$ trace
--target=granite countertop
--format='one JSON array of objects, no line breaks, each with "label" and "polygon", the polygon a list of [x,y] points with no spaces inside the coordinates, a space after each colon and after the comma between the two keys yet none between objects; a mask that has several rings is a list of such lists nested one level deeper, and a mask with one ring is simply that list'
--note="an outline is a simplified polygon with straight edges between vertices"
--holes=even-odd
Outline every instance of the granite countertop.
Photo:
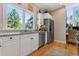
[{"label": "granite countertop", "polygon": [[6,31],[2,31],[4,32],[0,32],[0,37],[6,36],[10,36],[21,35],[30,34],[35,33],[44,32],[46,31],[11,31],[13,32],[9,31],[10,32]]}]

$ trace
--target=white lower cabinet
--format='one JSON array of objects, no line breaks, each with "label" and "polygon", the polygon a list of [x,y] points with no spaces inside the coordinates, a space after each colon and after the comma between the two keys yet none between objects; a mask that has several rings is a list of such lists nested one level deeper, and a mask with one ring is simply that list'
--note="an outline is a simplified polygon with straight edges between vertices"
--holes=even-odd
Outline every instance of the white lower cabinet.
[{"label": "white lower cabinet", "polygon": [[15,41],[14,43],[9,44],[11,45],[7,45],[3,46],[3,50],[2,48],[3,52],[2,55],[5,56],[17,56],[18,55],[17,44]]},{"label": "white lower cabinet", "polygon": [[6,36],[0,37],[0,56],[23,56],[28,55],[37,49],[38,49],[39,44],[38,33],[34,33],[30,34],[19,35],[13,36]]},{"label": "white lower cabinet", "polygon": [[28,55],[37,49],[38,49],[38,41],[39,43],[38,38],[38,33],[32,33],[34,34],[22,35],[21,36],[21,55]]},{"label": "white lower cabinet", "polygon": [[36,34],[32,34],[28,35],[30,36],[30,44],[31,50],[32,52],[36,50],[36,48],[37,50],[39,46],[39,42],[38,33]]},{"label": "white lower cabinet", "polygon": [[2,52],[2,50],[1,52],[2,48],[0,46],[0,57]]},{"label": "white lower cabinet", "polygon": [[0,57],[2,54],[2,48],[1,37],[0,40]]},{"label": "white lower cabinet", "polygon": [[27,35],[21,35],[21,41],[20,45],[21,43],[20,47],[21,51],[20,50],[21,54],[20,52],[21,56],[22,56],[26,55],[30,53],[30,45],[29,47],[30,43],[30,40],[29,40]]},{"label": "white lower cabinet", "polygon": [[1,49],[1,55],[4,56],[18,56],[19,54],[19,45],[18,41],[19,43],[18,39],[19,41],[19,36],[7,36],[5,37],[1,37],[1,44],[2,42]]}]

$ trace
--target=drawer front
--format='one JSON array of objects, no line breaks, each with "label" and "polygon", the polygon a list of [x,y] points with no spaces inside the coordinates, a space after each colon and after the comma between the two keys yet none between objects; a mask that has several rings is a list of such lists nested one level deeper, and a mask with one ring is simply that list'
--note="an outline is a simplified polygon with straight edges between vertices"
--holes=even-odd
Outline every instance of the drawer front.
[{"label": "drawer front", "polygon": [[9,44],[13,42],[17,42],[19,38],[19,36],[9,36],[7,37],[2,37],[2,44],[4,45]]},{"label": "drawer front", "polygon": [[26,39],[30,40],[34,40],[37,41],[38,39],[38,32],[37,34],[35,33],[36,34],[31,34],[21,35],[21,39],[23,40],[24,39],[28,40]]},{"label": "drawer front", "polygon": [[29,34],[28,37],[30,40],[34,40],[37,41],[38,39],[38,33],[36,34]]}]

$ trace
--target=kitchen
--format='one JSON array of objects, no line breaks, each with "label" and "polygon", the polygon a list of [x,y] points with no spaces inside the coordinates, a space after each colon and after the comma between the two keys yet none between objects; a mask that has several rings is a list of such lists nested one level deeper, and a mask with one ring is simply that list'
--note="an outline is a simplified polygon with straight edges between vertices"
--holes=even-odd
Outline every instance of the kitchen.
[{"label": "kitchen", "polygon": [[[47,22],[43,21],[39,23],[40,22],[38,22],[39,20],[40,21],[38,17],[42,18],[38,15],[37,19],[38,19],[38,21],[37,21],[35,15],[37,15],[37,13],[35,9],[37,7],[29,3],[24,4],[20,3],[16,3],[12,4],[9,3],[5,4],[7,3],[3,4],[0,4],[0,14],[1,12],[0,17],[1,15],[0,19],[3,19],[1,20],[0,21],[1,22],[0,29],[0,55],[3,56],[23,56],[31,54],[32,52],[38,49],[39,49],[45,45],[43,44],[51,43],[51,40],[53,43],[54,38],[53,40],[48,39],[50,38],[50,36],[49,34],[51,34],[50,31],[50,29],[49,28],[45,29],[46,26],[49,26],[50,23],[47,24],[48,20],[49,19],[53,18],[50,16],[51,15],[47,13],[45,13],[49,15],[49,17],[50,17],[52,18],[46,18],[47,20]],[[40,11],[43,12],[38,14],[41,14],[45,12],[46,11]],[[41,24],[41,23],[45,22],[45,25]],[[50,27],[52,31],[54,31],[52,28],[53,27]],[[53,32],[53,36],[54,36],[54,32]],[[49,30],[48,31],[48,32],[45,31]],[[48,35],[49,35],[49,37],[47,37]],[[37,11],[39,12],[38,9]],[[47,33],[47,36],[46,35]],[[47,39],[49,40],[46,40]]]},{"label": "kitchen", "polygon": [[[40,50],[42,48],[47,45],[49,48],[49,45],[53,46],[53,44],[51,43],[57,42],[61,43],[66,44],[66,26],[65,28],[66,22],[65,23],[66,19],[66,11],[65,6],[64,4],[54,3],[2,3],[4,4],[0,4],[0,56],[31,56],[33,52]],[[38,53],[40,53],[39,51]]]}]

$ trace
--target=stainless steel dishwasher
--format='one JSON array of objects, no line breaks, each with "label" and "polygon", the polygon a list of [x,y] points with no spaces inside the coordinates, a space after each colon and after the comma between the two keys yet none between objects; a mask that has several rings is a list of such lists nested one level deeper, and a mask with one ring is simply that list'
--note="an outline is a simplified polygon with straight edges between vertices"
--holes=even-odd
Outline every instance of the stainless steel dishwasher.
[{"label": "stainless steel dishwasher", "polygon": [[43,46],[44,46],[45,42],[45,31],[39,31],[39,48]]}]

